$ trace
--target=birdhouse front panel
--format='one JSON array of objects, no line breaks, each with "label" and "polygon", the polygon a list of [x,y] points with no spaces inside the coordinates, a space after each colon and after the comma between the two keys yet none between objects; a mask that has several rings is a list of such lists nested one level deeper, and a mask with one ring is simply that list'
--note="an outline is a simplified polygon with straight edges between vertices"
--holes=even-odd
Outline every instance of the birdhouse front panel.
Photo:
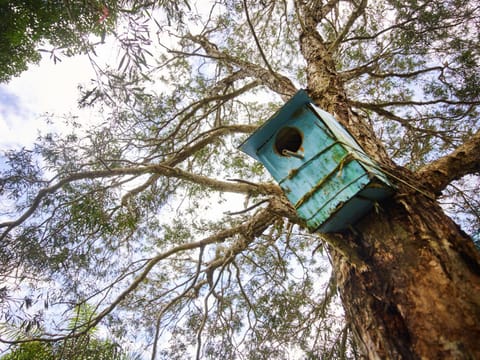
[{"label": "birdhouse front panel", "polygon": [[328,134],[326,129],[322,124],[318,122],[315,114],[310,111],[305,107],[302,107],[290,117],[288,124],[282,127],[256,151],[261,160],[264,165],[274,178],[278,182],[287,177],[293,169],[297,169],[308,162],[318,154],[318,144],[321,143],[327,146],[334,143],[333,137]]},{"label": "birdhouse front panel", "polygon": [[372,208],[376,202],[390,195],[391,189],[387,178],[365,154],[350,134],[330,114],[314,106],[304,91],[300,91],[278,112],[248,139],[241,145],[241,149],[253,157],[261,161],[279,184],[301,218],[305,220],[309,229],[313,231],[329,232],[342,230],[353,224]]}]

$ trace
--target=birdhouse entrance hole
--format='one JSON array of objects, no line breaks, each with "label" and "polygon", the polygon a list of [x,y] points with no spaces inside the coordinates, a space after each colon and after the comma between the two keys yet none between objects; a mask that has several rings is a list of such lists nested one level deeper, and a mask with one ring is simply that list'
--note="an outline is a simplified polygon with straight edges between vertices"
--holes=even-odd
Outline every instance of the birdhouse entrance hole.
[{"label": "birdhouse entrance hole", "polygon": [[297,153],[300,149],[303,141],[302,137],[302,133],[297,129],[293,127],[283,127],[278,133],[275,139],[275,148],[278,153],[283,156],[287,156],[293,153]]}]

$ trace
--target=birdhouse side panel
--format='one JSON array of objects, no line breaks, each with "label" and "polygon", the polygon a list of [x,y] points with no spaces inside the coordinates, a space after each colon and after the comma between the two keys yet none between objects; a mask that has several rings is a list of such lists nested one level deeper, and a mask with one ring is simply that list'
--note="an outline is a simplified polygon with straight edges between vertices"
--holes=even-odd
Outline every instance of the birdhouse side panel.
[{"label": "birdhouse side panel", "polygon": [[380,179],[376,176],[362,191],[358,196],[369,199],[373,202],[377,202],[383,200],[388,197],[394,194],[394,189],[386,184]]},{"label": "birdhouse side panel", "polygon": [[353,225],[358,221],[366,214],[374,208],[381,206],[380,202],[385,200],[393,194],[393,189],[385,184],[375,177],[357,194],[348,201],[340,206],[331,213],[329,219],[322,223],[318,222],[315,218],[310,220],[308,224],[310,230],[322,232],[331,232],[343,230]]},{"label": "birdhouse side panel", "polygon": [[333,135],[335,139],[343,144],[353,153],[366,169],[369,172],[374,174],[383,182],[388,186],[392,186],[385,174],[381,171],[372,159],[367,155],[359,144],[351,134],[329,113],[319,108],[313,104],[309,104],[313,112],[317,114],[323,121],[325,125]]},{"label": "birdhouse side panel", "polygon": [[321,223],[311,220],[309,228],[311,231],[324,232],[326,233],[344,230],[353,225],[374,207],[374,203],[368,199],[356,196],[351,199],[346,203],[341,206],[331,215],[329,219]]}]

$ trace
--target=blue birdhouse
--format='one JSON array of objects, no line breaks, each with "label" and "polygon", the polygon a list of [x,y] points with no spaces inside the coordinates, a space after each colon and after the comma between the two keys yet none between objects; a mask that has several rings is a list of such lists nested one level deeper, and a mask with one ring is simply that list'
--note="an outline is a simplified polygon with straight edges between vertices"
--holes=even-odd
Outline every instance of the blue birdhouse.
[{"label": "blue birdhouse", "polygon": [[386,176],[365,153],[360,146],[347,130],[337,122],[333,116],[314,105],[305,91],[301,90],[244,142],[239,146],[241,150],[262,163],[280,185],[290,202],[294,205],[300,218],[305,220],[310,231],[333,232],[344,230],[364,216],[377,202],[393,194],[393,188]]}]

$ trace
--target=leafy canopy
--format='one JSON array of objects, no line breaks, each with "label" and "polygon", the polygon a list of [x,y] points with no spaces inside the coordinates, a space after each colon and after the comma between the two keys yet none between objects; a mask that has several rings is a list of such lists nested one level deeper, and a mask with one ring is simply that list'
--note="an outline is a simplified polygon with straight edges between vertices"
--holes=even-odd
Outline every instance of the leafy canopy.
[{"label": "leafy canopy", "polygon": [[[117,8],[115,1],[47,1],[23,0],[19,1],[3,0],[0,4],[0,31],[2,38],[0,45],[0,82],[5,82],[25,71],[30,63],[38,63],[41,58],[41,51],[50,52],[51,57],[55,62],[61,60],[62,53],[68,56],[92,51],[94,45],[92,36],[97,37],[99,43],[104,38],[109,27],[113,24]],[[52,47],[51,51],[46,49]]]}]

